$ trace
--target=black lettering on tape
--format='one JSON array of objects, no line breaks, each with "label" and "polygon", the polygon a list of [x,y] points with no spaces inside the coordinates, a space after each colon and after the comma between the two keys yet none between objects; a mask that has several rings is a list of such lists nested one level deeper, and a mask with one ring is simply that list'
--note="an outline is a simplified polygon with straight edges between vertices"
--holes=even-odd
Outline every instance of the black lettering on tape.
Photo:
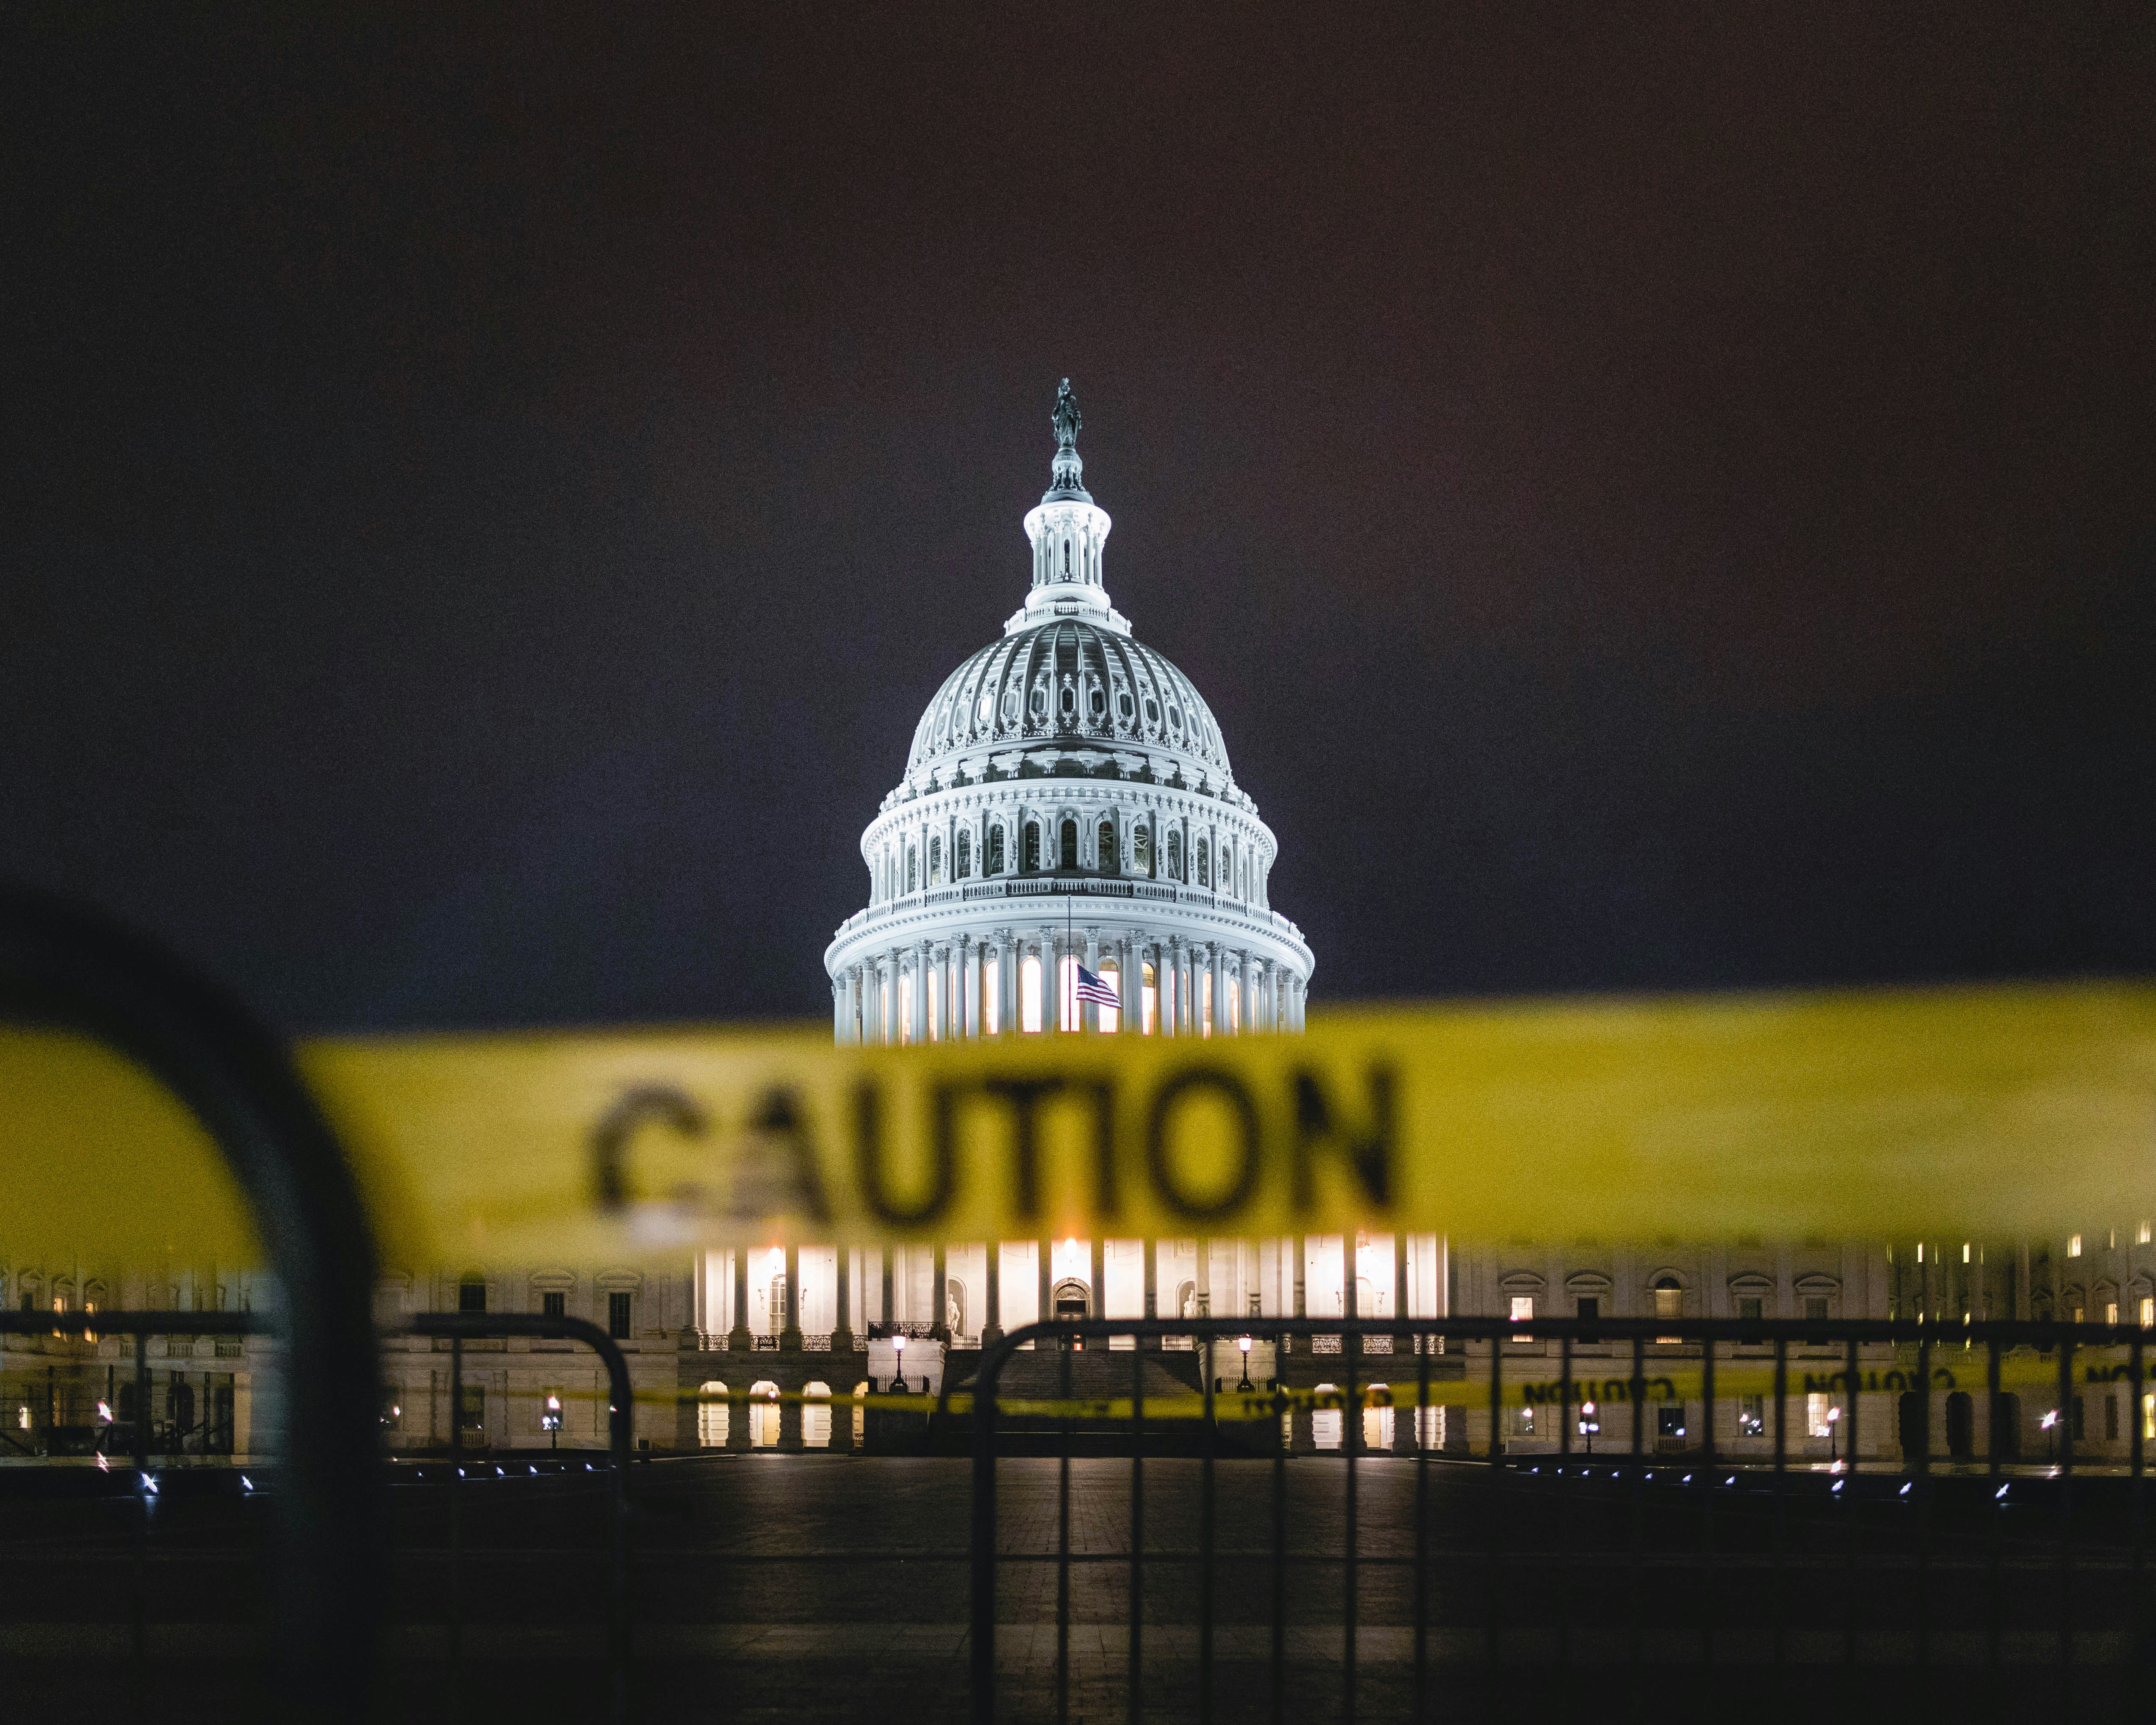
[{"label": "black lettering on tape", "polygon": [[1383,1209],[1391,1203],[1393,1158],[1396,1136],[1396,1075],[1389,1065],[1375,1065],[1366,1072],[1368,1112],[1360,1128],[1351,1128],[1333,1107],[1315,1073],[1300,1069],[1294,1076],[1295,1122],[1291,1163],[1291,1199],[1297,1210],[1312,1210],[1317,1200],[1313,1153],[1322,1146],[1343,1157],[1370,1201]]},{"label": "black lettering on tape", "polygon": [[[1256,1104],[1236,1075],[1216,1067],[1194,1067],[1176,1074],[1165,1081],[1154,1096],[1147,1122],[1147,1153],[1154,1186],[1165,1204],[1182,1219],[1195,1221],[1224,1219],[1244,1207],[1255,1186],[1260,1168],[1260,1129]],[[1178,1179],[1168,1151],[1168,1122],[1176,1107],[1187,1098],[1205,1091],[1214,1092],[1228,1101],[1237,1117],[1239,1157],[1235,1177],[1218,1198],[1209,1200],[1187,1189]]]},{"label": "black lettering on tape", "polygon": [[731,1211],[736,1219],[756,1219],[790,1212],[817,1222],[827,1222],[832,1218],[816,1150],[805,1126],[798,1092],[786,1086],[774,1086],[764,1092],[750,1122],[750,1137],[736,1172]]},{"label": "black lettering on tape", "polygon": [[932,1180],[926,1195],[912,1207],[902,1206],[891,1192],[885,1173],[880,1095],[872,1080],[858,1084],[855,1095],[855,1151],[856,1171],[865,1202],[879,1221],[901,1228],[924,1225],[937,1219],[950,1204],[956,1188],[956,1154],[952,1120],[957,1100],[953,1086],[938,1086],[932,1099]]},{"label": "black lettering on tape", "polygon": [[[1065,1081],[1058,1076],[1044,1078],[988,1080],[979,1086],[985,1094],[1007,1104],[1013,1112],[1013,1197],[1015,1216],[1029,1222],[1040,1214],[1039,1178],[1039,1110],[1040,1102],[1062,1091]],[[957,1091],[966,1086],[945,1086]]]},{"label": "black lettering on tape", "polygon": [[594,1130],[592,1141],[594,1203],[603,1213],[618,1213],[629,1206],[629,1189],[626,1165],[628,1147],[638,1130],[647,1122],[665,1125],[685,1138],[700,1137],[706,1129],[706,1117],[691,1099],[671,1086],[644,1086],[629,1090],[613,1105]]}]

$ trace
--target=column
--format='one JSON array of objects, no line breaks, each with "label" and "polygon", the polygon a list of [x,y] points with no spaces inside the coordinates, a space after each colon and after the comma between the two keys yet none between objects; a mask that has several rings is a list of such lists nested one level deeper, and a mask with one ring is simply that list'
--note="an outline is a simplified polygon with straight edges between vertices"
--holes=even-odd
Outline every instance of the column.
[{"label": "column", "polygon": [[1183,950],[1178,972],[1178,989],[1183,998],[1179,1017],[1183,1033],[1198,1037],[1202,1033],[1205,1005],[1198,986],[1202,960],[1200,949],[1197,944],[1187,942]]},{"label": "column", "polygon": [[1243,1002],[1242,1021],[1246,1034],[1261,1034],[1268,1026],[1261,1023],[1258,1009],[1259,1002],[1260,962],[1246,949],[1241,955],[1242,988]]},{"label": "column", "polygon": [[997,937],[999,969],[999,1034],[1006,1038],[1017,1035],[1021,1022],[1018,996],[1019,968],[1014,930],[999,931]]},{"label": "column", "polygon": [[[1097,927],[1089,925],[1085,931],[1084,968],[1097,976],[1100,968],[1100,947]],[[1098,1034],[1099,1008],[1092,1002],[1083,1003],[1080,1020],[1083,1029],[1090,1034]]]},{"label": "column", "polygon": [[1060,1034],[1060,967],[1061,955],[1057,945],[1058,933],[1054,925],[1044,925],[1040,931],[1041,1025],[1044,1034]]},{"label": "column", "polygon": [[832,981],[834,1043],[841,1045],[846,1043],[844,1001],[845,991],[843,976]]},{"label": "column", "polygon": [[[853,1348],[850,1289],[853,1250],[842,1245],[834,1249],[836,1281],[834,1323],[829,1349],[834,1354],[850,1354]],[[841,1391],[842,1386],[834,1382],[833,1385],[834,1399]],[[835,1422],[833,1428],[834,1437],[838,1428]],[[834,1404],[834,1423],[838,1417]],[[850,1393],[850,1384],[843,1387]],[[850,1418],[846,1423],[850,1431]]]},{"label": "column", "polygon": [[939,1241],[934,1247],[932,1291],[932,1337],[949,1343],[952,1341],[947,1325],[948,1309],[947,1255],[943,1244]]},{"label": "column", "polygon": [[885,1043],[895,1046],[901,1042],[902,1024],[901,993],[904,984],[904,952],[900,949],[894,949],[889,956],[888,985],[885,991]]},{"label": "column", "polygon": [[[1142,1243],[1143,1316],[1150,1321],[1158,1317],[1157,1241],[1148,1235]],[[1147,1350],[1159,1351],[1163,1344],[1159,1336],[1147,1336],[1142,1340],[1141,1346]]]},{"label": "column", "polygon": [[[1420,1344],[1409,1338],[1406,1323],[1413,1316],[1409,1271],[1409,1235],[1404,1227],[1397,1228],[1394,1236],[1394,1303],[1399,1327],[1395,1333],[1394,1352],[1396,1363],[1404,1354],[1411,1360]],[[1398,1380],[1404,1374],[1396,1364],[1394,1373],[1394,1417],[1393,1451],[1399,1455],[1414,1455],[1418,1440],[1417,1423],[1424,1417],[1412,1404],[1415,1391],[1412,1383],[1404,1387]],[[1409,1404],[1401,1405],[1404,1394]],[[1405,1374],[1413,1378],[1412,1370]]]},{"label": "column", "polygon": [[968,936],[962,937],[963,973],[963,996],[964,1022],[960,1034],[967,1040],[978,1040],[982,1034],[981,1014],[982,953],[980,943]]},{"label": "column", "polygon": [[1003,1334],[1000,1304],[1000,1269],[1001,1242],[992,1239],[985,1245],[986,1271],[986,1298],[984,1319],[980,1333],[982,1347],[985,1348]]},{"label": "column", "polygon": [[1118,993],[1122,1003],[1118,1023],[1119,1034],[1137,1034],[1142,1030],[1143,959],[1141,946],[1132,932],[1127,931],[1120,940],[1117,949],[1119,970]]},{"label": "column", "polygon": [[1090,1266],[1089,1316],[1096,1318],[1105,1317],[1105,1240],[1096,1231],[1090,1242]]},{"label": "column", "polygon": [[1211,950],[1211,981],[1209,1009],[1212,1031],[1216,1037],[1228,1034],[1230,1020],[1226,1002],[1227,972],[1225,950],[1219,942],[1214,942]]},{"label": "column", "polygon": [[944,947],[942,963],[942,978],[939,1013],[939,1033],[942,1040],[954,1040],[963,1034],[963,1016],[960,985],[964,964],[959,944],[955,942]]},{"label": "column", "polygon": [[798,1245],[789,1242],[784,1249],[784,1271],[786,1300],[785,1319],[780,1332],[781,1351],[798,1352],[803,1347],[800,1323],[801,1292],[799,1277],[799,1251]]},{"label": "column", "polygon": [[[731,1353],[743,1354],[751,1351],[752,1343],[746,1322],[747,1286],[747,1251],[737,1245],[732,1251],[732,1323],[729,1332],[728,1348]],[[746,1447],[746,1425],[742,1427]]]},{"label": "column", "polygon": [[1175,937],[1171,937],[1158,943],[1155,969],[1157,1034],[1171,1037],[1177,1034],[1175,1014],[1177,993],[1173,973],[1173,954],[1178,943]]},{"label": "column", "polygon": [[889,1327],[895,1320],[895,1260],[894,1249],[887,1245],[882,1249],[880,1302],[882,1321],[888,1332]]},{"label": "column", "polygon": [[927,969],[932,960],[932,949],[927,941],[916,943],[913,956],[911,1010],[911,1040],[917,1044],[927,1041]]},{"label": "column", "polygon": [[1042,1321],[1053,1320],[1056,1316],[1052,1292],[1053,1284],[1052,1264],[1053,1241],[1044,1239],[1035,1241],[1037,1278],[1037,1313]]}]

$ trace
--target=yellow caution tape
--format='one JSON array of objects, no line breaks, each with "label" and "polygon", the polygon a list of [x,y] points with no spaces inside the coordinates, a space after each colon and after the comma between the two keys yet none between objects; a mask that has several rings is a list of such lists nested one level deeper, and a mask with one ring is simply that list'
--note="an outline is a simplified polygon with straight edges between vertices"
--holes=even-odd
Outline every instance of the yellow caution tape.
[{"label": "yellow caution tape", "polygon": [[[611,1261],[721,1244],[1281,1233],[1375,1226],[1478,1237],[1768,1234],[2034,1233],[2156,1214],[2156,988],[2127,983],[1519,1004],[1333,1013],[1302,1036],[1199,1040],[1071,1035],[901,1049],[832,1048],[824,1032],[695,1030],[318,1040],[300,1047],[300,1064],[348,1147],[391,1261]],[[138,1071],[71,1039],[20,1031],[0,1036],[0,1144],[6,1147],[5,1244],[90,1252],[157,1250],[232,1258],[252,1250],[248,1228],[203,1136]]]}]

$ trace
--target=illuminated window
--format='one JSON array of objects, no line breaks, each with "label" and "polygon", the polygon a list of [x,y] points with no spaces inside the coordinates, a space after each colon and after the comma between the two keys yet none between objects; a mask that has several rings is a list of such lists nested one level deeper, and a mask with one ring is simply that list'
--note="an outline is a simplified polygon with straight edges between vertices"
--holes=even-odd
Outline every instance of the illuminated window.
[{"label": "illuminated window", "polygon": [[1149,963],[1144,965],[1142,970],[1141,1021],[1140,1030],[1143,1035],[1158,1034],[1157,983],[1154,967]]},{"label": "illuminated window", "polygon": [[1510,1317],[1512,1322],[1520,1323],[1532,1322],[1535,1315],[1535,1300],[1532,1295],[1512,1296],[1510,1300]]},{"label": "illuminated window", "polygon": [[1738,1411],[1738,1429],[1740,1435],[1758,1437],[1763,1435],[1764,1428],[1765,1398],[1763,1394],[1739,1398]]},{"label": "illuminated window", "polygon": [[[1037,956],[1028,954],[1021,963],[1019,989],[1020,1007],[1019,1029],[1024,1033],[1038,1033],[1042,1028],[1041,998],[1041,962]],[[1038,829],[1029,827],[1029,832],[1036,832]]]},{"label": "illuminated window", "polygon": [[1965,1265],[1971,1263],[1971,1243],[1964,1242],[1962,1248],[1962,1262]]},{"label": "illuminated window", "polygon": [[2139,1301],[2139,1322],[2143,1327],[2156,1327],[2156,1298],[2144,1297]]},{"label": "illuminated window", "polygon": [[2145,1244],[2150,1243],[2152,1236],[2151,1224],[2149,1221],[2144,1220],[2139,1224],[2138,1230],[2138,1243]]},{"label": "illuminated window", "polygon": [[1808,1435],[1814,1438],[1825,1438],[1831,1435],[1833,1428],[1831,1416],[1834,1411],[1830,1394],[1813,1391],[1806,1395],[1806,1429]]},{"label": "illuminated window", "polygon": [[2119,1322],[2119,1305],[2115,1301],[2106,1303],[2104,1321],[2107,1324],[2115,1326]]},{"label": "illuminated window", "polygon": [[2082,1255],[2083,1243],[2082,1235],[2075,1234],[2069,1237],[2067,1252],[2068,1257],[2078,1257]]},{"label": "illuminated window", "polygon": [[[1651,1291],[1655,1317],[1660,1320],[1681,1320],[1684,1314],[1684,1298],[1681,1286],[1674,1277],[1666,1276],[1657,1279]],[[1675,1335],[1664,1335],[1655,1337],[1658,1343],[1676,1343],[1682,1338]]]},{"label": "illuminated window", "polygon": [[[1120,1009],[1102,1004],[1096,1007],[1098,1028],[1104,1034],[1114,1033],[1120,1028]],[[1104,965],[1101,973],[1102,978],[1122,996],[1122,978],[1119,965]]]}]

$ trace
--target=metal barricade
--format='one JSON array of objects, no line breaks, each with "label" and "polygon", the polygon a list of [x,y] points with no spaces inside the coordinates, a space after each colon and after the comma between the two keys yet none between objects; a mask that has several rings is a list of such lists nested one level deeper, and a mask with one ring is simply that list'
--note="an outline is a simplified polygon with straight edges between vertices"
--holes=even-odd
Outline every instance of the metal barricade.
[{"label": "metal barricade", "polygon": [[[2012,1322],[1710,1321],[1636,1319],[1178,1319],[1059,1322],[1017,1329],[983,1352],[972,1389],[971,1666],[973,1719],[1100,1717],[1108,1684],[1097,1658],[1074,1712],[1073,1626],[1122,1646],[1119,1712],[1194,1717],[1436,1717],[1441,1705],[1495,1704],[1522,1693],[1623,1704],[1629,1712],[1753,1681],[1771,1717],[1798,1670],[1839,1669],[1835,1694],[1891,1678],[1918,1706],[1953,1695],[1981,1717],[2075,1696],[2102,1709],[2137,1707],[2146,1679],[2145,1440],[2156,1406],[2144,1387],[2146,1332],[2135,1327]],[[1055,1551],[1004,1548],[998,1511],[1015,1409],[1058,1433]],[[1055,1563],[1055,1630],[1049,1692],[1014,1707],[1000,1698],[1014,1671],[1038,1676],[1045,1649],[999,1663],[998,1578],[1010,1565]],[[1329,1411],[1339,1414],[1338,1489],[1325,1486],[1319,1544],[1291,1540],[1291,1478],[1324,1461],[1291,1461],[1287,1425]],[[1121,1548],[1073,1548],[1074,1438],[1128,1451],[1127,1484],[1094,1471],[1091,1495],[1127,1508]],[[1149,1532],[1148,1468],[1174,1450],[1176,1497],[1196,1492],[1194,1546]],[[1026,1345],[1064,1350],[1063,1397],[1055,1406],[1004,1396],[998,1381]],[[1070,1398],[1070,1350],[1114,1345],[1127,1397],[1091,1404]],[[1233,1395],[1213,1365],[1255,1331],[1280,1348],[1281,1375]],[[1147,1374],[1169,1337],[1193,1337],[1205,1363],[1200,1384],[1168,1406]],[[2087,1395],[2129,1396],[2128,1432],[2095,1463],[2078,1447]],[[1072,1574],[1122,1568],[1116,1623],[1074,1625]],[[1221,1481],[1233,1467],[1240,1504],[1265,1503],[1265,1538],[1224,1547],[1219,1536]],[[2025,1410],[2008,1381],[2052,1399],[2042,1457],[2021,1454]],[[1239,1608],[1264,1599],[1261,1624],[1219,1622],[1223,1566],[1265,1582],[1232,1588]],[[1392,1409],[1393,1455],[1375,1460],[1363,1432],[1364,1410]],[[1318,1654],[1308,1604],[1337,1589],[1330,1651]],[[1828,1454],[1792,1420],[1826,1401]],[[1363,1606],[1374,1575],[1395,1620],[1373,1630]],[[1383,1470],[1377,1509],[1358,1490],[1374,1466]],[[1982,1388],[1983,1443],[1974,1442],[1974,1393]],[[1335,1378],[1330,1397],[1290,1382]],[[1441,1406],[1449,1429],[1440,1448],[1430,1415]]]}]

